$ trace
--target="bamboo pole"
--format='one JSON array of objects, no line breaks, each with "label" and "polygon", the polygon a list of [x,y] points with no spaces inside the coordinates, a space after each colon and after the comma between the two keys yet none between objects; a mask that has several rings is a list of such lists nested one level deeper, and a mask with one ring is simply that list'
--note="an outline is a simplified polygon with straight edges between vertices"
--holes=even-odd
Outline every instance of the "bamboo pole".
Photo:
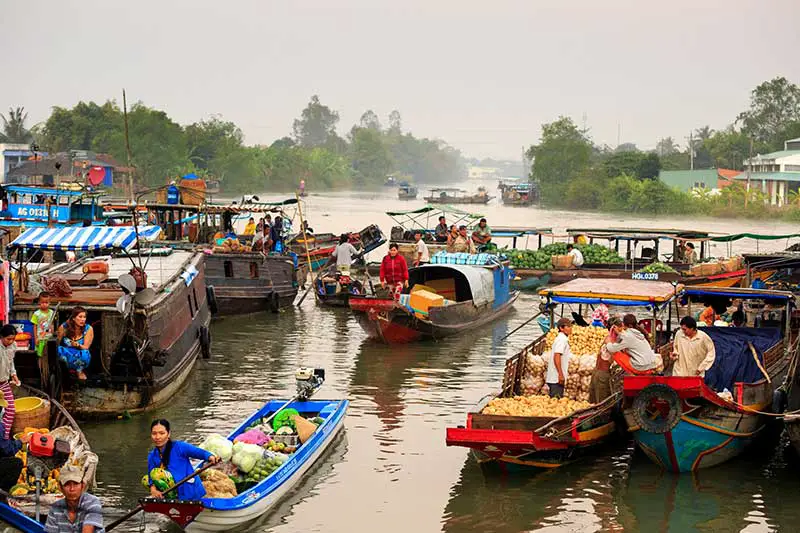
[{"label": "bamboo pole", "polygon": [[[308,243],[308,235],[306,231],[306,227],[302,211],[301,201],[298,192],[295,193],[297,199],[298,213],[300,221],[300,228],[302,235],[307,257],[307,263],[309,267],[309,272],[312,285],[314,280],[313,271],[313,265],[310,257],[310,253]],[[300,300],[297,305],[299,306],[306,297],[308,290]],[[317,294],[314,290],[315,298],[317,298]],[[309,288],[313,291],[313,286]]]}]

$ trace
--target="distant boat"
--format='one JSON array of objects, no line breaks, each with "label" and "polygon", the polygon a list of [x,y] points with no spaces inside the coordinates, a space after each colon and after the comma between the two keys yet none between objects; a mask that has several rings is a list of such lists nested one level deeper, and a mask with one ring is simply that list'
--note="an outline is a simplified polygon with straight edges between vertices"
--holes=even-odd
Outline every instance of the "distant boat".
[{"label": "distant boat", "polygon": [[507,205],[520,206],[529,206],[534,204],[539,198],[538,187],[534,184],[528,182],[515,184],[505,184],[501,181],[498,187],[501,191],[502,202]]},{"label": "distant boat", "polygon": [[465,190],[454,188],[437,188],[431,189],[430,195],[424,198],[426,202],[431,203],[458,204],[486,204],[494,197],[489,195],[484,187],[479,187],[477,193],[471,195]]},{"label": "distant boat", "polygon": [[407,200],[416,199],[418,194],[418,188],[406,182],[402,182],[399,186],[398,191],[398,199],[403,200]]}]

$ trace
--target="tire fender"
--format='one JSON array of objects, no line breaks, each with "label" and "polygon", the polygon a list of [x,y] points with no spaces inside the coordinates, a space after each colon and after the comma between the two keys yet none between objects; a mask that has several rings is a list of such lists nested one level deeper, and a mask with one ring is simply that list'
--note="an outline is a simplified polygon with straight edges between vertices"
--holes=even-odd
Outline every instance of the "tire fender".
[{"label": "tire fender", "polygon": [[[632,406],[632,415],[638,426],[644,431],[655,434],[663,434],[672,430],[680,421],[682,409],[682,403],[676,391],[667,385],[661,384],[651,384],[644,388],[634,399]],[[658,416],[653,416],[651,405],[658,401]]]},{"label": "tire fender", "polygon": [[209,328],[205,326],[201,326],[199,332],[199,337],[202,357],[205,359],[209,359],[211,355],[211,336]]},{"label": "tire fender", "polygon": [[207,297],[207,301],[209,309],[212,315],[216,315],[218,311],[218,303],[216,298],[214,286],[212,285],[206,287]]}]

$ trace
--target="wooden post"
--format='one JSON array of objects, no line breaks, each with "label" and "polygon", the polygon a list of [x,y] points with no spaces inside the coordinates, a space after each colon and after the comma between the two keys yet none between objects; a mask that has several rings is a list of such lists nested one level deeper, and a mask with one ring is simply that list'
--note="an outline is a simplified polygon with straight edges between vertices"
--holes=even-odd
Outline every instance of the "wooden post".
[{"label": "wooden post", "polygon": [[[131,163],[132,159],[129,138],[128,117],[127,112],[126,93],[123,88],[123,101],[124,123],[124,132],[127,158],[128,174],[129,196],[131,203],[134,204],[134,212],[135,210],[135,205],[133,181],[133,173]],[[134,224],[135,222],[135,216],[134,218]]]},{"label": "wooden post", "polygon": [[[298,207],[298,213],[300,221],[300,229],[302,234],[306,252],[308,265],[309,269],[310,277],[313,283],[314,276],[313,273],[313,265],[310,257],[310,253],[308,245],[307,237],[307,233],[305,229],[305,225],[299,193],[296,192],[297,203]],[[314,289],[315,299],[317,298],[317,293]]]}]

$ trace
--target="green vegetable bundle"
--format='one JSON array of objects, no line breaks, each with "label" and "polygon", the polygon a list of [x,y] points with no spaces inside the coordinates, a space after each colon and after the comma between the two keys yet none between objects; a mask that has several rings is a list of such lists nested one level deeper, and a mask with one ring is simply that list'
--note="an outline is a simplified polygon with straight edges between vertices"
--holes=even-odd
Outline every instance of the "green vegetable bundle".
[{"label": "green vegetable bundle", "polygon": [[[512,266],[519,269],[547,270],[552,269],[552,255],[567,255],[567,243],[554,243],[544,246],[538,250],[526,250],[508,249],[502,251],[509,259]],[[624,259],[611,249],[599,244],[581,244],[575,246],[583,254],[585,264],[623,263]]]}]

